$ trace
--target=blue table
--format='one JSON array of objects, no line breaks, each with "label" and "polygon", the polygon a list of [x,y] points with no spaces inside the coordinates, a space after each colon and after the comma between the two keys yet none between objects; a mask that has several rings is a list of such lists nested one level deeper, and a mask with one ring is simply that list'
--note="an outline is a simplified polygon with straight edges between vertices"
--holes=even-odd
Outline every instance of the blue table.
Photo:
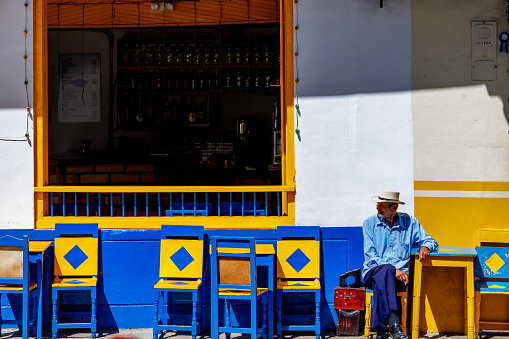
[{"label": "blue table", "polygon": [[465,269],[466,293],[466,300],[467,304],[466,311],[464,315],[464,329],[469,339],[474,339],[474,264],[477,253],[474,247],[441,247],[436,251],[430,253],[430,256],[421,262],[418,259],[419,248],[413,247],[410,253],[415,256],[413,296],[412,305],[413,309],[412,316],[412,338],[419,338],[420,307],[422,276],[422,266],[439,267],[461,267]]}]

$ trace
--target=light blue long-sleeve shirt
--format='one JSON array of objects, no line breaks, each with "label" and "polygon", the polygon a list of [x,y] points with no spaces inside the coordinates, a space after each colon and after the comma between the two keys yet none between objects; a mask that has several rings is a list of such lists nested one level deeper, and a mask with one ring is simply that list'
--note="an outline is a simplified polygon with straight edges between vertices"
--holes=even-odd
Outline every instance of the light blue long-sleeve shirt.
[{"label": "light blue long-sleeve shirt", "polygon": [[405,213],[397,212],[398,217],[394,225],[391,229],[383,217],[379,217],[374,215],[366,219],[363,224],[364,246],[364,262],[362,274],[363,278],[368,271],[372,268],[384,264],[391,264],[396,268],[403,271],[408,274],[408,270],[410,258],[411,247],[416,243],[419,247],[426,246],[431,252],[437,250],[438,244],[432,237],[427,234],[416,218]]}]

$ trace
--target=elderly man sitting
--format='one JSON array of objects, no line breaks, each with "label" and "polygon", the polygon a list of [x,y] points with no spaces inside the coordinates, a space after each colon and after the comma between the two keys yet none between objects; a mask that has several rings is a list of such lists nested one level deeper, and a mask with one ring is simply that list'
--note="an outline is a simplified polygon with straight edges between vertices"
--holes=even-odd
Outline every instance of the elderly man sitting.
[{"label": "elderly man sitting", "polygon": [[366,219],[363,224],[364,246],[364,262],[362,275],[367,287],[373,290],[373,305],[371,326],[376,327],[377,333],[377,339],[385,339],[387,335],[387,325],[389,325],[390,333],[393,339],[407,339],[407,335],[402,330],[400,324],[401,308],[396,299],[396,293],[404,289],[409,282],[408,271],[411,247],[414,243],[420,246],[419,255],[419,261],[423,260],[428,256],[430,251],[435,251],[438,246],[437,242],[427,234],[416,218],[405,213],[397,212],[398,206],[404,204],[399,198],[399,192],[382,190],[380,195],[371,197],[376,203],[377,214]]}]

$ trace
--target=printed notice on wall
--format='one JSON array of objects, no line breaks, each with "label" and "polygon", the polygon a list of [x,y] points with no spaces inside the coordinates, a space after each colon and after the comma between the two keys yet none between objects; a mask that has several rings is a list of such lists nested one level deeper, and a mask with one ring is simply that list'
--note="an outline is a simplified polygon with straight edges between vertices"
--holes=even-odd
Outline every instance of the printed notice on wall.
[{"label": "printed notice on wall", "polygon": [[101,121],[100,54],[61,54],[59,61],[59,88],[58,111],[58,122],[63,123],[86,122],[99,122]]}]

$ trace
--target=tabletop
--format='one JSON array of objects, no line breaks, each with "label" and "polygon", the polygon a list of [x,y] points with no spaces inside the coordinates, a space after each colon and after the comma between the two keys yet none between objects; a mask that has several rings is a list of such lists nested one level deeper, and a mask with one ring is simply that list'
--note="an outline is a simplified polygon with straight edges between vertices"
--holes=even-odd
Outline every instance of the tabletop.
[{"label": "tabletop", "polygon": [[52,241],[29,241],[29,252],[43,252],[51,245]]},{"label": "tabletop", "polygon": [[[437,251],[430,252],[430,256],[434,257],[435,256],[443,256],[452,257],[456,256],[469,257],[476,257],[477,253],[475,247],[458,247],[444,246],[440,246]],[[411,252],[412,255],[418,255],[419,247],[412,247]]]}]

